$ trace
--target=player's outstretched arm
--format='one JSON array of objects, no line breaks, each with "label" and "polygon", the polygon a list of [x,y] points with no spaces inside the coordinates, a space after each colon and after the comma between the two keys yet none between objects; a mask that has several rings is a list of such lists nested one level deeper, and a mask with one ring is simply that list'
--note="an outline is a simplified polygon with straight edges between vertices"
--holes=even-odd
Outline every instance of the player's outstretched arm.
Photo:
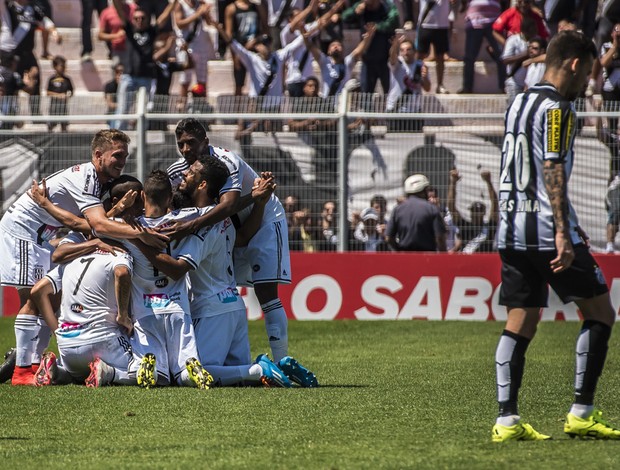
[{"label": "player's outstretched arm", "polygon": [[154,267],[167,276],[175,280],[182,278],[192,267],[189,263],[182,259],[177,259],[164,252],[159,251],[152,247],[148,246],[139,240],[135,240],[134,243]]},{"label": "player's outstretched arm", "polygon": [[115,289],[115,293],[117,304],[117,316],[116,320],[118,324],[126,330],[128,335],[131,336],[133,329],[133,323],[129,314],[129,307],[131,296],[131,273],[128,267],[119,265],[114,268]]},{"label": "player's outstretched arm", "polygon": [[91,227],[98,236],[104,236],[119,239],[139,239],[146,244],[162,250],[166,247],[169,240],[167,236],[149,229],[118,222],[108,219],[101,205],[87,209],[83,214]]},{"label": "player's outstretched arm", "polygon": [[58,327],[58,322],[56,316],[55,316],[50,297],[54,294],[54,289],[52,283],[47,277],[44,277],[36,283],[31,292],[31,298],[35,304],[39,312],[53,333]]},{"label": "player's outstretched arm", "polygon": [[107,252],[115,256],[115,253],[125,251],[121,244],[117,245],[110,241],[107,243],[98,238],[94,238],[81,243],[65,243],[57,247],[52,254],[52,261],[56,264],[65,264],[77,258],[94,252],[98,250],[100,251]]}]

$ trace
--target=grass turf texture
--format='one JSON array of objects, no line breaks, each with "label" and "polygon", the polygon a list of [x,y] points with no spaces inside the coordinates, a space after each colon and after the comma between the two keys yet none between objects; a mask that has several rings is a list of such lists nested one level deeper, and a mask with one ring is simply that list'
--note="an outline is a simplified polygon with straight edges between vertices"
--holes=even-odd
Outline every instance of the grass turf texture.
[{"label": "grass turf texture", "polygon": [[[563,432],[563,420],[571,402],[574,361],[574,340],[579,327],[577,323],[542,324],[529,352],[521,399],[521,415],[539,431],[554,436],[554,441],[492,444],[489,433],[495,418],[494,349],[503,325],[494,323],[396,321],[388,322],[290,322],[291,352],[317,374],[321,389],[292,389],[232,388],[201,391],[195,389],[165,388],[146,390],[130,387],[86,388],[82,386],[35,388],[0,385],[0,457],[3,468],[139,467],[158,468],[368,468],[540,468],[615,468],[620,462],[620,442],[570,440]],[[620,424],[620,405],[617,392],[620,387],[620,342],[618,334],[612,336],[607,366],[599,385],[598,404],[612,423]],[[268,351],[263,322],[250,322],[250,338],[254,354]],[[0,319],[0,351],[14,345],[12,319]]]}]

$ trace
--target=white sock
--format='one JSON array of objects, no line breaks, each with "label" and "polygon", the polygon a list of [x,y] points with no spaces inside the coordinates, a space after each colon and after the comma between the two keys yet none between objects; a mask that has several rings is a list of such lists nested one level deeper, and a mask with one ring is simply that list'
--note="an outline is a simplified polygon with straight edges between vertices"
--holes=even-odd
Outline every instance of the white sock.
[{"label": "white sock", "polygon": [[181,386],[192,387],[196,387],[196,385],[194,381],[190,378],[189,373],[187,369],[183,369],[177,380],[177,383]]},{"label": "white sock", "polygon": [[48,347],[50,342],[51,334],[52,333],[50,328],[44,319],[38,316],[39,333],[38,334],[38,341],[34,342],[36,343],[35,351],[32,357],[32,363],[36,364],[41,362],[41,358],[43,354]]},{"label": "white sock", "polygon": [[520,421],[520,416],[518,415],[511,415],[507,416],[501,416],[497,418],[496,423],[505,426],[512,426],[519,423]]},{"label": "white sock", "polygon": [[131,374],[126,370],[122,369],[114,368],[114,375],[112,379],[111,383],[121,385],[137,385],[137,382],[135,374]]},{"label": "white sock", "polygon": [[580,418],[585,419],[591,415],[594,410],[594,406],[592,405],[572,404],[571,408],[569,413],[574,415]]},{"label": "white sock", "polygon": [[27,314],[18,314],[16,317],[14,327],[16,339],[16,366],[21,367],[27,367],[31,366],[33,356],[35,352],[39,330],[38,317]]},{"label": "white sock", "polygon": [[248,372],[248,376],[251,378],[256,378],[260,379],[260,378],[263,374],[263,372],[262,367],[258,364],[254,364],[249,368]]},{"label": "white sock", "polygon": [[284,309],[279,298],[277,298],[261,305],[265,318],[265,324],[274,362],[277,362],[284,357],[288,355],[288,320]]},{"label": "white sock", "polygon": [[607,252],[609,253],[613,253],[614,251],[614,243],[612,242],[607,242],[606,249]]}]

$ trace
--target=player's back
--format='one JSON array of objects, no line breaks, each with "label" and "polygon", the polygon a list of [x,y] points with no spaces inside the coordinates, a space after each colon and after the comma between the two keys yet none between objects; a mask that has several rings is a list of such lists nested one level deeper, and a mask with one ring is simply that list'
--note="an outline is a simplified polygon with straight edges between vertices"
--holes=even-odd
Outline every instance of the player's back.
[{"label": "player's back", "polygon": [[[184,276],[177,280],[170,278],[153,266],[143,253],[131,242],[123,243],[134,258],[134,272],[132,282],[132,314],[135,319],[152,314],[181,313],[189,313],[189,291],[188,277]],[[194,208],[189,208],[171,212],[161,217],[153,218],[142,216],[136,221],[145,227],[154,228],[164,228],[182,220],[189,220],[198,216],[198,210]],[[174,258],[184,257],[187,244],[185,239],[174,248],[168,247],[168,254]]]},{"label": "player's back", "polygon": [[[575,132],[576,115],[572,103],[562,98],[552,85],[542,84],[533,87],[516,97],[506,114],[506,129],[502,150],[502,159],[500,175],[499,196],[500,223],[498,231],[498,245],[500,249],[508,247],[518,249],[551,250],[555,249],[555,236],[553,214],[543,176],[545,160],[561,162],[569,179],[573,164],[573,143]],[[569,221],[572,227],[577,225],[577,216],[571,204],[567,200],[569,207]],[[579,241],[576,231],[573,240],[574,244]]]},{"label": "player's back", "polygon": [[80,257],[58,268],[58,274],[52,272],[47,275],[55,285],[57,291],[62,289],[62,296],[58,330],[57,334],[59,341],[66,345],[82,343],[86,341],[98,341],[118,335],[117,312],[117,300],[115,294],[115,267],[124,266],[131,272],[133,264],[131,256],[127,253],[118,252],[114,254],[98,250],[92,253]]}]

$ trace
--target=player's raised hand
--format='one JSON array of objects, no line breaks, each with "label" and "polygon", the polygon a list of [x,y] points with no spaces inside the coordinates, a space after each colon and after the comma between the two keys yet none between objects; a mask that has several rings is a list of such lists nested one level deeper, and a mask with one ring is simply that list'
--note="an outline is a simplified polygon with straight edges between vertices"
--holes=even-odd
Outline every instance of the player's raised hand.
[{"label": "player's raised hand", "polygon": [[449,173],[450,180],[455,183],[461,179],[461,177],[457,169],[451,169]]},{"label": "player's raised hand", "polygon": [[48,196],[46,184],[46,180],[44,179],[41,180],[41,186],[33,178],[31,187],[28,193],[29,195],[37,205],[41,206],[48,200]]},{"label": "player's raised hand", "polygon": [[252,198],[255,202],[262,203],[266,203],[274,191],[276,187],[273,176],[266,178],[256,178],[252,190]]},{"label": "player's raised hand", "polygon": [[95,239],[95,246],[96,250],[112,254],[115,257],[117,252],[123,253],[127,251],[124,246],[118,241],[110,239],[102,240],[104,239]]},{"label": "player's raised hand", "polygon": [[[108,217],[121,214],[126,210],[131,207],[132,207],[136,200],[138,195],[138,191],[134,190],[128,190],[125,194],[113,207],[108,213]],[[109,215],[111,211],[114,215]]]}]

